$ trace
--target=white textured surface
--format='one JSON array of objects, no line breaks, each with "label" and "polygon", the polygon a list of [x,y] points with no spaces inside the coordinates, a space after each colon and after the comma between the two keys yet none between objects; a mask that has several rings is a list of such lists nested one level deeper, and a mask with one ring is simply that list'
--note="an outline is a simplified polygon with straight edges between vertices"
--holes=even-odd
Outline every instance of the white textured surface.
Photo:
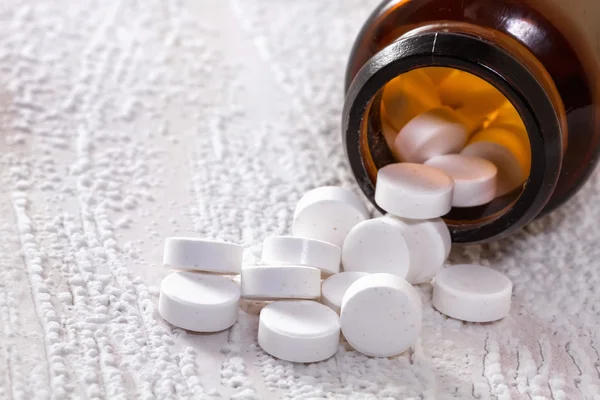
[{"label": "white textured surface", "polygon": [[257,316],[240,312],[239,322],[229,331],[211,335],[188,334],[164,324],[156,314],[157,286],[168,271],[160,266],[162,243],[165,236],[194,234],[239,242],[247,248],[246,260],[255,262],[260,241],[268,235],[289,233],[294,204],[307,189],[324,184],[353,185],[344,159],[339,132],[343,73],[352,39],[375,1],[327,1],[233,0],[218,2],[183,0],[112,1],[4,0],[0,5],[0,288],[0,399],[100,398],[181,399],[223,398],[254,399],[304,398],[401,399],[507,399],[595,399],[600,395],[599,250],[600,179],[597,174],[586,188],[564,208],[500,243],[453,249],[451,261],[482,263],[506,272],[515,283],[511,316],[495,324],[466,324],[449,320],[430,308],[430,286],[421,288],[425,319],[421,342],[411,353],[391,359],[370,359],[341,347],[335,358],[313,365],[293,365],[268,357],[256,347]]}]

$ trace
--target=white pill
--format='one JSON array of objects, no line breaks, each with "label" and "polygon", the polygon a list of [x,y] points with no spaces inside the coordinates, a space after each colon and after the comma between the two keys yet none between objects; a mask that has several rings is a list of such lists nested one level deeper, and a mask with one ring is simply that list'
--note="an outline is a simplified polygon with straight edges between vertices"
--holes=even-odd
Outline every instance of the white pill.
[{"label": "white pill", "polygon": [[448,257],[451,247],[451,237],[447,226],[442,219],[438,218],[427,220],[416,220],[404,219],[387,214],[384,218],[392,220],[397,224],[403,226],[403,236],[410,250],[410,266],[406,278],[407,281],[412,284],[418,284],[431,281],[441,268]]},{"label": "white pill", "polygon": [[314,267],[319,269],[326,274],[334,274],[339,272],[341,260],[341,249],[337,246],[330,243],[314,239],[302,238],[290,236],[274,236],[266,239],[263,244],[261,264],[270,265],[274,264],[285,265],[302,265]]},{"label": "white pill", "polygon": [[276,301],[263,308],[260,314],[258,332],[258,343],[264,351],[273,356],[286,361],[307,363],[321,361],[331,357],[335,354],[339,346],[340,328],[338,315],[329,308],[317,302],[306,300],[302,301]]},{"label": "white pill", "polygon": [[416,116],[407,123],[400,131],[394,142],[394,152],[400,155],[403,162],[422,163],[431,158],[440,155],[459,152],[464,146],[468,139],[467,128],[460,121],[460,119],[450,107],[439,107],[425,112]]},{"label": "white pill", "polygon": [[499,144],[486,141],[479,141],[468,145],[462,150],[460,154],[470,156],[483,158],[493,163],[497,167],[498,173],[496,181],[496,196],[502,196],[512,191],[523,184],[527,177],[528,171],[514,154],[506,147]]},{"label": "white pill", "polygon": [[337,313],[340,313],[342,301],[343,297],[350,285],[354,283],[357,280],[369,274],[365,272],[358,272],[355,271],[351,272],[342,272],[331,276],[322,283],[321,293],[321,300],[323,304],[329,307]]},{"label": "white pill", "polygon": [[158,312],[164,320],[175,326],[192,331],[201,332],[215,332],[229,328],[236,322],[240,300],[240,286],[228,278],[223,276],[184,271],[178,271],[168,275],[162,280],[158,304]]},{"label": "white pill", "polygon": [[242,268],[241,281],[241,287],[242,297],[249,299],[293,299],[297,298],[302,299],[316,299],[320,297],[321,271],[314,267],[291,265],[260,265],[258,266],[250,266]]},{"label": "white pill", "polygon": [[395,275],[389,274],[371,274],[356,281],[347,290],[342,301],[340,321],[342,332],[350,345],[363,354],[378,357],[387,357],[399,354],[407,349],[416,342],[421,330],[422,319],[421,302],[418,292],[405,280]]},{"label": "white pill", "polygon": [[512,283],[504,274],[490,268],[476,265],[456,265],[445,268],[439,272],[434,281],[433,290],[433,306],[442,313],[453,318],[470,322],[488,322],[501,319],[509,314],[511,301]]},{"label": "white pill", "polygon": [[404,237],[405,225],[392,218],[379,217],[362,222],[353,227],[347,236],[342,249],[342,263],[345,271],[356,271],[372,273],[390,273],[405,278],[408,272],[410,264],[410,249]]},{"label": "white pill", "polygon": [[326,186],[309,191],[301,198],[296,207],[292,227],[293,236],[311,238],[331,243],[341,248],[346,235],[355,224],[369,218],[369,212],[364,203],[349,189],[340,187]]},{"label": "white pill", "polygon": [[397,163],[387,165],[378,171],[375,194],[375,201],[382,209],[391,214],[405,218],[420,219],[427,219],[439,217],[449,212],[452,206],[452,201],[454,182],[447,174],[436,168],[420,164],[406,163]]},{"label": "white pill", "polygon": [[496,194],[496,187],[497,167],[491,162],[482,158],[456,154],[449,154],[435,157],[425,162],[425,165],[431,166],[440,169],[449,175],[454,181],[454,190],[452,204],[455,207],[471,207],[486,204],[493,200]]},{"label": "white pill", "polygon": [[242,266],[243,248],[236,244],[219,241],[195,238],[177,237],[170,237],[165,240],[163,259],[163,265],[177,269],[186,269],[200,271],[213,272],[225,274],[239,274]]}]

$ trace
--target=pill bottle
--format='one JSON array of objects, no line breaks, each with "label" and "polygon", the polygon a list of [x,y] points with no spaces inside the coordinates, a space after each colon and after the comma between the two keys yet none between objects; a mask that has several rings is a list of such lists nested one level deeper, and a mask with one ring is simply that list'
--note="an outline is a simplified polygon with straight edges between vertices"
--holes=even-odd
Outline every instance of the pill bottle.
[{"label": "pill bottle", "polygon": [[[499,238],[514,232],[534,219],[555,209],[575,194],[593,171],[598,158],[600,131],[599,115],[600,57],[600,0],[386,0],[376,8],[358,34],[347,65],[345,85],[346,95],[342,119],[342,132],[345,149],[354,175],[363,192],[373,202],[376,179],[378,169],[397,160],[385,139],[382,109],[382,94],[387,84],[394,79],[420,70],[429,73],[433,83],[436,74],[459,71],[480,80],[499,92],[513,108],[522,123],[528,161],[526,178],[518,188],[483,206],[453,209],[443,217],[450,229],[454,243],[477,243]],[[427,91],[416,79],[413,84],[418,95]],[[453,96],[460,98],[461,88],[459,84]],[[466,83],[461,89],[471,89]],[[485,105],[485,97],[479,103]]]}]

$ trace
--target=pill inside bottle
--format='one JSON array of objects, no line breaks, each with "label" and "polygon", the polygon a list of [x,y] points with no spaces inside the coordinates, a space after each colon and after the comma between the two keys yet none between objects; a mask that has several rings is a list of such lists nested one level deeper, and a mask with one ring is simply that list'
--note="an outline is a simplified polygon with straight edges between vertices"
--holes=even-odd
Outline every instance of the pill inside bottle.
[{"label": "pill inside bottle", "polygon": [[498,168],[497,185],[499,189],[496,196],[486,204],[469,207],[455,207],[444,217],[448,224],[480,220],[497,214],[510,207],[518,199],[528,178],[531,164],[531,149],[524,122],[514,106],[501,91],[485,80],[471,73],[453,68],[439,67],[423,67],[401,74],[386,83],[375,97],[371,107],[379,110],[372,113],[370,123],[374,127],[380,127],[380,134],[367,138],[368,150],[379,155],[384,154],[389,162],[424,162],[437,156],[466,152],[469,156],[478,157],[493,163]]}]

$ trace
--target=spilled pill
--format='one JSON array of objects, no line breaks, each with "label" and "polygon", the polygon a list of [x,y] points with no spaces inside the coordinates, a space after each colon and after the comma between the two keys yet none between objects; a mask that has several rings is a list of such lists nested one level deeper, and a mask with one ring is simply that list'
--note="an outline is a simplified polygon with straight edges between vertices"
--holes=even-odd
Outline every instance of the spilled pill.
[{"label": "spilled pill", "polygon": [[242,264],[243,248],[236,244],[220,241],[196,238],[178,237],[170,237],[165,240],[163,258],[163,265],[176,269],[182,269],[229,274],[239,274],[241,270]]},{"label": "spilled pill", "polygon": [[380,217],[361,222],[352,229],[347,236],[342,249],[342,262],[344,271],[353,271],[373,273],[383,272],[397,275],[403,278],[407,276],[410,263],[410,249],[404,237],[404,225],[399,223],[394,219]]},{"label": "spilled pill", "polygon": [[453,318],[470,322],[489,322],[501,319],[508,315],[510,309],[512,290],[512,282],[501,272],[483,266],[463,264],[450,266],[439,272],[435,278],[433,289],[433,306],[442,313]]},{"label": "spilled pill", "polygon": [[420,333],[422,322],[421,302],[418,292],[405,280],[395,275],[382,273],[368,275],[359,279],[350,285],[343,298],[340,317],[341,328],[345,338],[352,347],[364,354],[377,357],[389,357],[402,353],[415,343]]},{"label": "spilled pill", "polygon": [[354,225],[369,218],[369,213],[364,203],[350,189],[331,186],[324,186],[309,191],[297,203],[292,224],[292,230],[293,236],[309,238],[331,243],[341,248],[346,235]]},{"label": "spilled pill", "polygon": [[369,274],[365,272],[351,271],[345,271],[331,276],[322,282],[322,289],[321,300],[323,304],[329,307],[337,313],[339,314],[341,310],[341,306],[343,297],[350,285],[361,278]]},{"label": "spilled pill", "polygon": [[407,281],[412,284],[418,284],[429,282],[438,272],[444,264],[450,252],[451,244],[450,234],[446,224],[439,218],[424,220],[415,220],[399,218],[388,214],[384,217],[395,221],[395,223],[403,226],[403,236],[407,243],[410,250],[410,266],[406,278]]},{"label": "spilled pill", "polygon": [[242,269],[241,280],[241,294],[243,298],[250,299],[319,299],[321,292],[321,271],[313,267],[293,265],[259,265],[255,266],[246,266]]},{"label": "spilled pill", "polygon": [[158,311],[162,318],[173,325],[187,330],[199,332],[212,332],[224,330],[232,326],[237,320],[240,297],[240,286],[227,277],[217,275],[183,271],[177,271],[168,275],[162,280],[158,303]]},{"label": "spilled pill", "polygon": [[341,249],[337,246],[330,243],[312,239],[289,236],[274,236],[268,238],[263,242],[262,257],[261,263],[267,265],[272,264],[295,265],[301,265],[313,267],[320,269],[324,274],[334,274],[339,272],[341,260]]},{"label": "spilled pill", "polygon": [[315,301],[299,300],[295,301],[277,301],[267,305],[261,310],[258,329],[258,342],[261,348],[270,355],[286,361],[307,363],[320,361],[329,358],[335,354],[339,346],[340,328],[338,315],[328,307]]}]

